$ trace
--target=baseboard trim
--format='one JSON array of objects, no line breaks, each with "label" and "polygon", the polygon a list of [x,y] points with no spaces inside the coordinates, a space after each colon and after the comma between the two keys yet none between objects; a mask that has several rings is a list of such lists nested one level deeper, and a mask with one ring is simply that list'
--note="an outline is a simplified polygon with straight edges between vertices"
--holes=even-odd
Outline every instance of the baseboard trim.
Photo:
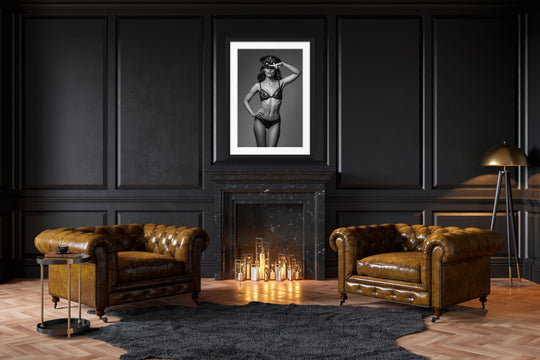
[{"label": "baseboard trim", "polygon": [[16,277],[14,273],[13,272],[13,267],[12,260],[8,259],[8,260],[4,259],[0,259],[0,284],[4,283]]},{"label": "baseboard trim", "polygon": [[523,264],[523,276],[524,278],[533,282],[538,283],[540,284],[540,262],[533,258],[525,258]]}]

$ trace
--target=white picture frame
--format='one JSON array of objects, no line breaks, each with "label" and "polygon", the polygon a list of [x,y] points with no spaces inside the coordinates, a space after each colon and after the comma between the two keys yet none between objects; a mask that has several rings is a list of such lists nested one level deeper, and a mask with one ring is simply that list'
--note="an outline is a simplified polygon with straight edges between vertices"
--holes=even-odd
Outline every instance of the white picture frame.
[{"label": "white picture frame", "polygon": [[[229,116],[230,126],[230,155],[310,155],[310,135],[311,131],[310,100],[311,79],[310,60],[311,41],[229,41],[230,57],[229,81],[230,91],[230,112]],[[242,102],[252,87],[257,85],[257,75],[262,68],[261,58],[266,55],[271,55],[277,57],[283,62],[291,65],[301,71],[301,75],[283,88],[283,98],[280,104],[280,133],[276,147],[257,147],[253,128],[254,118],[248,111]],[[256,110],[259,105],[259,94],[255,94],[248,103]],[[292,73],[289,68],[281,65],[280,70],[284,77]]]}]

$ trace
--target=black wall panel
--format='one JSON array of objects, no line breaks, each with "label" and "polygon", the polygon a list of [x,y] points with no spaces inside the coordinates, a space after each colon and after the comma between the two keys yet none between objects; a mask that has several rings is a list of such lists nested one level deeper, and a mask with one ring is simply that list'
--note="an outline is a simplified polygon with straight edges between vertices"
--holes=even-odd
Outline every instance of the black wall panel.
[{"label": "black wall panel", "polygon": [[[6,152],[8,148],[6,145],[10,143],[10,137],[6,132],[8,122],[6,114],[6,99],[7,101],[6,92],[7,94],[9,89],[8,85],[9,83],[5,76],[6,72],[5,71],[6,66],[5,62],[6,56],[5,48],[7,48],[5,38],[6,31],[4,28],[5,19],[4,21],[5,12],[0,9],[0,142],[0,162],[1,160],[3,165],[7,159]],[[0,190],[6,187],[6,170],[9,169],[2,166],[0,168]]]},{"label": "black wall panel", "polygon": [[493,169],[479,167],[483,155],[490,147],[501,144],[506,140],[519,146],[518,123],[518,51],[517,17],[483,17],[461,18],[434,18],[434,96],[435,100],[434,139],[434,183],[436,187],[477,186],[493,185],[493,177],[486,178],[480,175],[494,173]]},{"label": "black wall panel", "polygon": [[[213,22],[214,50],[214,112],[214,137],[213,160],[215,164],[219,165],[223,164],[237,168],[252,169],[256,167],[273,168],[271,167],[298,169],[298,165],[323,165],[328,161],[327,154],[328,141],[326,137],[327,133],[327,88],[326,19],[322,17],[268,16],[259,14],[251,17],[216,17]],[[310,103],[311,151],[309,156],[291,156],[267,155],[263,156],[231,155],[229,149],[230,124],[229,120],[230,108],[229,103],[230,99],[229,62],[230,53],[229,46],[230,41],[309,41],[311,49],[310,60],[311,75],[310,82],[311,89],[303,89],[305,95],[310,97]],[[290,119],[282,118],[282,125],[287,121],[297,121],[297,119]],[[252,77],[255,84],[257,73],[253,73]],[[283,101],[287,101],[285,89]]]},{"label": "black wall panel", "polygon": [[202,21],[197,18],[120,18],[118,22],[118,159],[118,187],[201,187],[202,145]]},{"label": "black wall panel", "polygon": [[0,169],[0,283],[8,280],[13,276],[12,272],[12,254],[13,238],[12,233],[13,229],[12,222],[12,205],[10,200],[13,196],[11,190],[12,166],[11,156],[12,152],[11,149],[13,140],[11,134],[11,71],[11,30],[11,20],[9,11],[0,10],[0,160],[1,164]]},{"label": "black wall panel", "polygon": [[524,277],[536,282],[540,282],[540,261],[539,263],[540,255],[540,212],[536,211],[526,211],[525,218],[525,240],[527,245],[524,256],[524,269],[523,273]]},{"label": "black wall panel", "polygon": [[66,227],[70,227],[74,228],[82,226],[98,226],[106,224],[106,211],[26,211],[21,213],[21,217],[23,233],[20,235],[22,240],[19,250],[21,257],[34,257],[39,254],[34,245],[34,239],[40,232],[45,230]]},{"label": "black wall panel", "polygon": [[422,224],[423,224],[423,211],[416,211],[410,210],[412,211],[339,211],[337,214],[337,221],[338,227],[356,226],[365,225],[391,223]]},{"label": "black wall panel", "polygon": [[[540,189],[540,135],[540,121],[536,121],[540,118],[540,76],[540,37],[540,2],[533,0],[524,1],[527,5],[527,14],[522,17],[522,21],[525,27],[526,32],[524,46],[527,51],[529,56],[525,60],[527,65],[526,72],[527,92],[524,94],[529,101],[526,102],[528,106],[528,113],[526,113],[528,123],[525,129],[528,149],[524,149],[528,155],[530,165],[527,169],[527,178],[526,180],[528,188],[535,189]],[[540,247],[540,237],[538,237],[537,246]],[[538,195],[535,199],[538,200]]]},{"label": "black wall panel", "polygon": [[422,172],[423,127],[422,108],[422,26],[420,18],[344,18],[339,21],[339,113],[339,187],[368,188],[372,187],[419,188],[423,185]]},{"label": "black wall panel", "polygon": [[527,0],[522,2],[525,6],[525,13],[522,18],[525,31],[523,48],[527,51],[528,56],[524,57],[525,65],[525,79],[527,86],[524,93],[525,102],[528,111],[524,113],[528,122],[524,128],[527,148],[525,150],[528,155],[530,165],[526,169],[526,188],[531,190],[524,192],[527,199],[526,206],[526,234],[525,238],[526,250],[524,262],[524,277],[540,284],[540,205],[538,191],[540,187],[540,135],[540,103],[540,2],[533,0]]},{"label": "black wall panel", "polygon": [[145,223],[149,223],[169,225],[188,226],[205,228],[203,221],[203,211],[117,211],[117,223],[120,224]]},{"label": "black wall panel", "polygon": [[11,255],[12,245],[12,232],[11,234],[12,217],[9,212],[0,212],[0,262],[6,259],[9,259]]},{"label": "black wall panel", "polygon": [[10,12],[0,9],[0,159],[2,166],[0,166],[0,190],[11,190],[12,180],[12,146],[13,142],[12,133],[12,95],[13,91],[12,86],[12,41],[11,37],[12,21]]},{"label": "black wall panel", "polygon": [[10,280],[13,276],[12,261],[12,248],[13,244],[12,227],[12,215],[8,212],[0,212],[0,283]]},{"label": "black wall panel", "polygon": [[22,18],[22,110],[22,184],[24,188],[104,187],[105,165],[104,102],[106,91],[104,87],[105,73],[104,65],[106,46],[106,22],[104,18]]}]

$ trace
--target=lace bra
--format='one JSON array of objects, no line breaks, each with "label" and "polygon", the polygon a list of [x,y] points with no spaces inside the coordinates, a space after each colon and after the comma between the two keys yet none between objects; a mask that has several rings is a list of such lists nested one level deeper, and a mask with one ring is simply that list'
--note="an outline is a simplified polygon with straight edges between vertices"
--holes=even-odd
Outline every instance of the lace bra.
[{"label": "lace bra", "polygon": [[262,101],[266,100],[270,98],[274,98],[278,100],[281,100],[282,98],[282,88],[280,83],[277,89],[276,89],[272,95],[271,95],[261,87],[261,83],[259,83],[259,85],[260,91],[259,89],[260,100]]}]

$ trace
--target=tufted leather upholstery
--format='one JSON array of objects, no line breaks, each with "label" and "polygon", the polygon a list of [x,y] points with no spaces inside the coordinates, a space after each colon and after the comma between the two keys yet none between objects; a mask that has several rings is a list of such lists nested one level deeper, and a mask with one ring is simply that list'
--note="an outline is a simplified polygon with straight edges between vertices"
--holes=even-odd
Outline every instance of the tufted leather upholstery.
[{"label": "tufted leather upholstery", "polygon": [[503,247],[503,238],[494,231],[475,228],[467,228],[398,224],[381,224],[383,225],[355,226],[335,229],[330,237],[330,247],[338,253],[338,289],[344,302],[348,294],[357,294],[410,304],[434,308],[437,317],[442,308],[478,297],[484,300],[490,291],[490,257]]},{"label": "tufted leather upholstery", "polygon": [[[37,235],[34,242],[37,249],[42,253],[54,252],[59,245],[68,245],[69,250],[91,255],[91,261],[82,265],[81,303],[95,307],[98,315],[103,315],[105,308],[110,306],[191,292],[193,299],[197,300],[200,289],[200,264],[201,252],[207,248],[209,241],[207,233],[200,228],[147,224],[122,225],[53,229],[44,231]],[[53,265],[49,267],[49,292],[56,303],[60,297],[67,298],[67,266]],[[78,300],[76,288],[78,281],[78,271],[72,271],[71,299]]]}]

